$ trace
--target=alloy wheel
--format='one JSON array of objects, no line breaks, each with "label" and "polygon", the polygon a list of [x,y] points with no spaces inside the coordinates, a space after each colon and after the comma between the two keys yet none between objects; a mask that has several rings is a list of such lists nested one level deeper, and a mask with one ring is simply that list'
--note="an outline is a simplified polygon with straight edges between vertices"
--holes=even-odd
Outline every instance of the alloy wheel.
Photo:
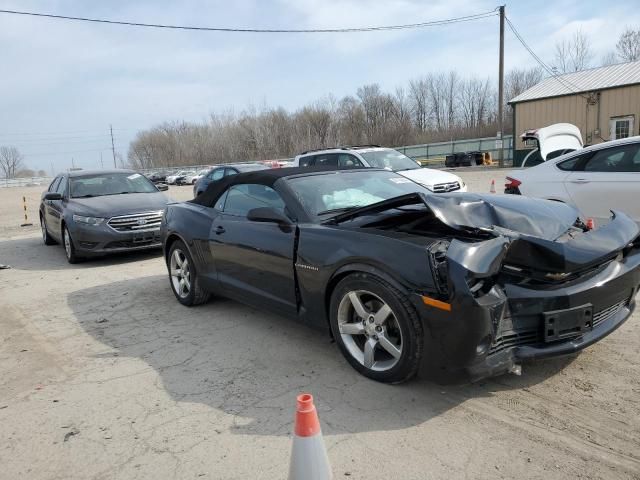
[{"label": "alloy wheel", "polygon": [[185,298],[189,295],[191,288],[190,268],[188,259],[182,250],[176,248],[171,255],[170,262],[170,272],[172,285],[175,291],[181,298]]},{"label": "alloy wheel", "polygon": [[64,229],[63,240],[64,246],[67,258],[70,259],[72,255],[72,249],[70,236],[67,228]]},{"label": "alloy wheel", "polygon": [[397,318],[388,304],[378,296],[366,290],[353,290],[344,295],[339,304],[337,318],[339,331],[343,342],[350,355],[366,368],[381,372],[392,369],[400,360],[402,353],[402,335]]}]

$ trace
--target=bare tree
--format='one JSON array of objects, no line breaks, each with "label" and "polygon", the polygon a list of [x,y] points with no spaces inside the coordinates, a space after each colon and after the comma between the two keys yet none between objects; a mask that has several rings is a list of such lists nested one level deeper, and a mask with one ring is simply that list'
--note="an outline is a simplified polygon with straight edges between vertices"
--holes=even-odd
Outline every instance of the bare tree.
[{"label": "bare tree", "polygon": [[411,80],[409,86],[409,94],[414,124],[419,132],[424,132],[428,129],[430,112],[429,101],[429,81],[425,78],[421,78],[423,79]]},{"label": "bare tree", "polygon": [[578,29],[569,40],[566,39],[556,44],[555,62],[554,67],[561,73],[566,73],[579,71],[589,67],[593,56],[589,39],[580,28]]},{"label": "bare tree", "polygon": [[600,61],[600,65],[603,66],[607,66],[615,64],[620,62],[618,56],[615,52],[611,51],[602,56],[602,57]]},{"label": "bare tree", "polygon": [[0,146],[0,168],[5,178],[15,178],[17,172],[24,166],[23,161],[23,156],[16,147],[10,146]]},{"label": "bare tree", "polygon": [[461,120],[463,127],[472,131],[477,130],[478,127],[485,125],[488,119],[491,93],[489,79],[483,80],[473,78],[462,81],[458,90],[458,103],[460,110]]},{"label": "bare tree", "polygon": [[623,62],[630,62],[640,60],[640,29],[636,30],[629,28],[627,28],[622,34],[616,45],[617,54]]}]

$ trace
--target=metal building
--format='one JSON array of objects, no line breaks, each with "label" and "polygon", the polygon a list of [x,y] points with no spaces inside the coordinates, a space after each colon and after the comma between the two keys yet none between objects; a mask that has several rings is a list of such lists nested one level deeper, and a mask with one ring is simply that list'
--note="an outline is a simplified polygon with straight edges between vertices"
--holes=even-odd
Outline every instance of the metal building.
[{"label": "metal building", "polygon": [[572,123],[580,129],[585,144],[594,144],[613,139],[622,138],[639,134],[640,98],[640,61],[636,61],[591,69],[547,78],[509,101],[513,108],[514,148],[514,165],[519,165],[533,146],[525,144],[520,137],[524,131],[562,122]]}]

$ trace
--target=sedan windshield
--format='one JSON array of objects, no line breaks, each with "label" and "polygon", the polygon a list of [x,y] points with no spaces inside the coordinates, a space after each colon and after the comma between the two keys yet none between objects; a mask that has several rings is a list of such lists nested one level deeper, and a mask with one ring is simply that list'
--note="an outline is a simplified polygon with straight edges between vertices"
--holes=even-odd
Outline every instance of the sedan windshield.
[{"label": "sedan windshield", "polygon": [[70,190],[72,198],[81,198],[120,194],[133,193],[154,193],[159,191],[156,188],[147,178],[138,173],[118,172],[74,177],[70,177]]},{"label": "sedan windshield", "polygon": [[371,167],[382,168],[388,169],[394,171],[408,170],[421,168],[415,161],[403,154],[393,149],[388,149],[386,150],[380,150],[361,153],[361,155]]},{"label": "sedan windshield", "polygon": [[356,171],[343,171],[320,175],[313,175],[288,179],[287,183],[307,212],[314,216],[327,216],[351,209],[368,205],[399,196],[415,192],[430,193],[426,189],[407,178],[388,171],[375,171],[360,170]]}]

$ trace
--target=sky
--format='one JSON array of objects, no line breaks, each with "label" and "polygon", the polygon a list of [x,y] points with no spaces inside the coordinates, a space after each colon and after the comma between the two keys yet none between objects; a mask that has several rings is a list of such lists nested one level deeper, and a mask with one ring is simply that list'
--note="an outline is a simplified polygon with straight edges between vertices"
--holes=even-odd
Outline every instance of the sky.
[{"label": "sky", "polygon": [[[165,121],[205,122],[211,113],[240,112],[251,106],[281,106],[291,111],[332,94],[337,98],[354,93],[361,85],[377,83],[388,92],[426,74],[455,69],[459,74],[497,78],[499,22],[497,16],[472,22],[412,30],[330,34],[270,34],[205,32],[139,28],[0,14],[0,145],[14,145],[23,153],[27,167],[56,173],[71,167],[96,168],[113,166],[109,128],[113,126],[115,149],[126,158],[129,144],[137,132]],[[267,28],[333,28],[414,23],[492,11],[499,4],[482,0],[201,0],[170,1],[166,0],[111,0],[107,2],[80,0],[0,0],[0,9],[148,23],[218,27]],[[578,28],[589,36],[596,60],[615,48],[618,36],[628,26],[639,27],[640,15],[636,0],[622,0],[604,5],[602,1],[579,1],[527,2],[520,0],[506,5],[507,15],[533,50],[548,63],[552,62],[555,43],[570,36]],[[505,69],[531,67],[537,65],[507,28],[505,40]]]}]

